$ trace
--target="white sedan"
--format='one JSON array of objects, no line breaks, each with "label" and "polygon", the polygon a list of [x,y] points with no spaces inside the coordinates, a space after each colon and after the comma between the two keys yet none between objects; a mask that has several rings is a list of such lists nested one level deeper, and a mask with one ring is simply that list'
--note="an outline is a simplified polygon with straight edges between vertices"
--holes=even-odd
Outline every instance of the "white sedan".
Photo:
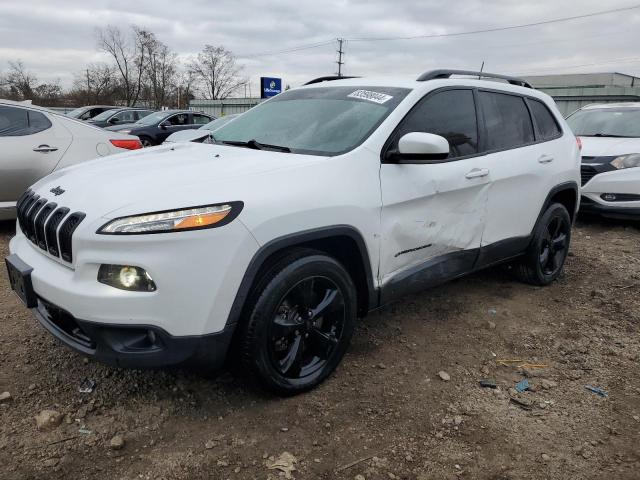
[{"label": "white sedan", "polygon": [[46,109],[34,106],[29,103],[0,100],[0,220],[15,219],[15,204],[20,195],[32,184],[55,170],[87,160],[135,149],[142,148],[138,137],[104,130]]}]

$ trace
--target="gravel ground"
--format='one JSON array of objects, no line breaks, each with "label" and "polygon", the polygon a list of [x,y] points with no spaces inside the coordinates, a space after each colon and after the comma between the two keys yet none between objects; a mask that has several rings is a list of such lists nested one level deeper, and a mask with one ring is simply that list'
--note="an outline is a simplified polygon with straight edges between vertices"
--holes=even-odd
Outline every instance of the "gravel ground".
[{"label": "gravel ground", "polygon": [[[363,319],[342,365],[327,382],[313,392],[290,399],[275,398],[248,386],[245,380],[224,373],[212,379],[184,370],[144,371],[119,370],[94,363],[58,344],[8,290],[6,275],[0,273],[0,394],[0,413],[0,478],[7,479],[134,479],[276,479],[288,476],[298,479],[590,479],[600,478],[637,479],[640,475],[640,337],[640,229],[621,223],[579,222],[564,276],[550,288],[537,288],[515,283],[505,268],[491,269],[409,298]],[[13,223],[0,223],[0,257],[6,255]],[[86,377],[98,384],[92,393],[79,393],[79,386]],[[513,386],[525,377],[533,390],[518,394]],[[586,384],[600,387],[609,394],[607,399],[585,389]],[[480,388],[478,381],[484,378],[494,379],[499,388]],[[519,368],[524,363],[547,366],[543,368]],[[500,359],[519,360],[501,366]]]}]

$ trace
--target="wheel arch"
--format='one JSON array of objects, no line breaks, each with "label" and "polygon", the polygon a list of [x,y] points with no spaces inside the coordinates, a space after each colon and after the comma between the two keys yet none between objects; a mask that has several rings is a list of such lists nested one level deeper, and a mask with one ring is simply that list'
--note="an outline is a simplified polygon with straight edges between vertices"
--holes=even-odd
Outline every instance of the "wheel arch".
[{"label": "wheel arch", "polygon": [[[574,181],[569,181],[557,185],[550,190],[540,211],[536,223],[536,228],[542,216],[549,206],[553,203],[560,203],[566,207],[572,222],[575,220],[579,204],[579,189],[578,184]],[[535,226],[533,232],[535,231]]]},{"label": "wheel arch", "polygon": [[378,292],[374,286],[369,254],[364,240],[360,232],[353,227],[346,225],[337,225],[304,231],[279,237],[263,245],[254,255],[245,272],[237,292],[227,320],[227,325],[236,325],[240,319],[252,289],[262,273],[281,257],[283,253],[294,247],[306,247],[324,252],[340,261],[351,275],[358,293],[358,314],[363,317],[370,310],[378,306]]}]

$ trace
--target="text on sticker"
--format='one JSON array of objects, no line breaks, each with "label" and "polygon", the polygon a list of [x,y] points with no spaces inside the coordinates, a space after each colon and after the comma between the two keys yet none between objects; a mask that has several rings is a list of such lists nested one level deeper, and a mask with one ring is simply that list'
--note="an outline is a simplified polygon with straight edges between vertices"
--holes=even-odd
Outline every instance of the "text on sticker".
[{"label": "text on sticker", "polygon": [[357,98],[374,102],[379,104],[383,104],[393,98],[393,96],[377,92],[370,91],[364,90],[357,90],[347,96],[353,98]]}]

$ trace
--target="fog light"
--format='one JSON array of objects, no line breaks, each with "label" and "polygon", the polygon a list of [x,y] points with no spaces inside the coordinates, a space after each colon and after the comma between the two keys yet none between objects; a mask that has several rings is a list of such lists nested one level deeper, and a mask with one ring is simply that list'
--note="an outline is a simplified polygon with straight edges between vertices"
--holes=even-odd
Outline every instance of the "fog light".
[{"label": "fog light", "polygon": [[152,292],[156,290],[156,286],[153,280],[146,270],[136,266],[120,265],[108,265],[102,264],[99,269],[97,278],[99,282],[119,289],[134,291]]},{"label": "fog light", "polygon": [[602,199],[609,202],[613,202],[616,201],[617,197],[615,194],[611,193],[605,193],[601,195],[601,197]]}]

